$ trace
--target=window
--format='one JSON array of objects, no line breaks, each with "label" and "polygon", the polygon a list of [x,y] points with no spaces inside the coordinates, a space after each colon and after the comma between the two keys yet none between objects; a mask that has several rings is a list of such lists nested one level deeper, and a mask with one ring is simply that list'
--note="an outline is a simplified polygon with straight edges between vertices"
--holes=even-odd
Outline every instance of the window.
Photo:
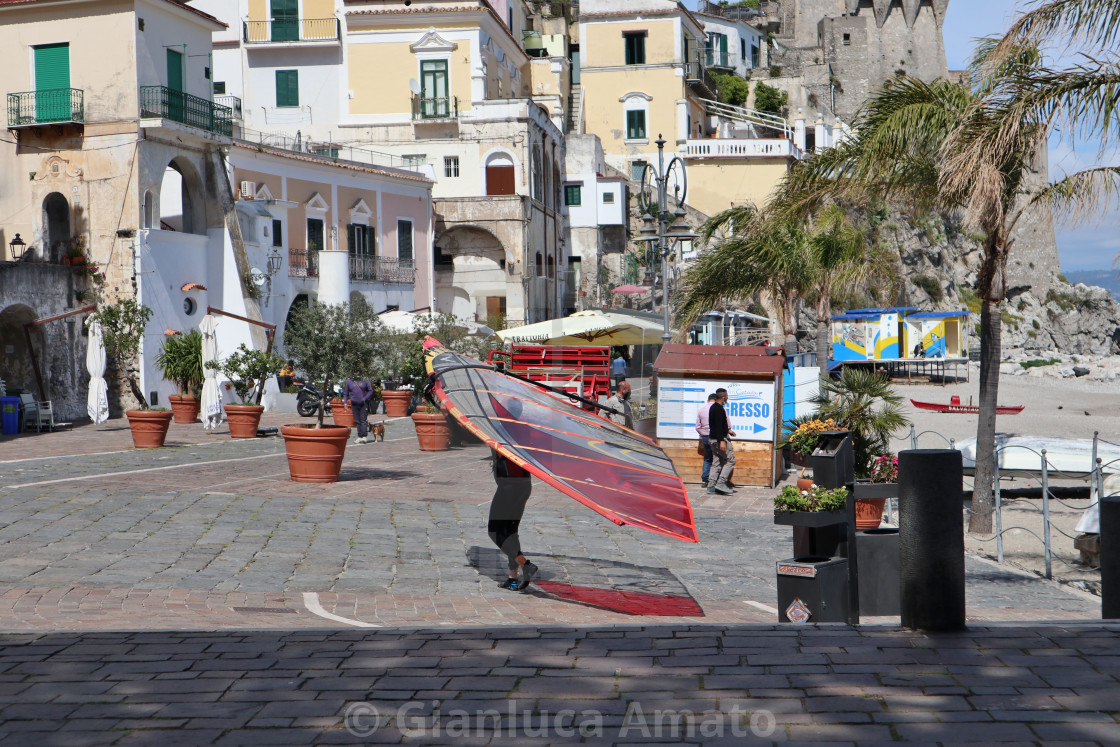
[{"label": "window", "polygon": [[706,58],[706,64],[711,65],[724,67],[728,66],[727,39],[727,35],[711,32],[708,35],[708,48]]},{"label": "window", "polygon": [[168,88],[180,92],[184,91],[183,84],[183,53],[172,49],[167,49],[166,51]]},{"label": "window", "polygon": [[459,158],[456,156],[444,157],[444,176],[452,178],[459,177]]},{"label": "window", "polygon": [[298,70],[277,70],[275,74],[276,84],[276,107],[299,107]]},{"label": "window", "polygon": [[223,81],[215,81],[213,84],[213,95],[222,95],[226,94],[226,83]]},{"label": "window", "polygon": [[602,195],[602,204],[615,204],[615,194],[612,190],[612,192],[604,192]]},{"label": "window", "polygon": [[398,257],[399,261],[407,261],[411,262],[413,258],[413,221],[400,219],[397,222]]},{"label": "window", "polygon": [[422,166],[426,164],[426,154],[406,154],[401,156],[403,164],[406,168]]},{"label": "window", "polygon": [[512,158],[505,154],[500,153],[489,156],[485,170],[486,186],[486,194],[491,196],[512,195],[516,193],[515,186],[515,166]]},{"label": "window", "polygon": [[539,146],[534,146],[532,156],[532,177],[531,181],[532,193],[532,198],[539,201],[543,201],[543,187],[544,183],[542,169],[541,151]]},{"label": "window", "polygon": [[376,250],[374,232],[367,224],[352,224],[347,225],[348,250],[351,256],[375,256]]},{"label": "window", "polygon": [[421,62],[421,106],[420,113],[422,118],[442,118],[450,116],[450,109],[448,79],[448,62],[444,60],[426,60]]},{"label": "window", "polygon": [[645,111],[638,111],[632,110],[626,112],[626,139],[630,140],[643,139],[647,139],[646,130],[646,115]]},{"label": "window", "polygon": [[319,218],[307,218],[307,244],[308,252],[319,251],[325,248],[324,220]]},{"label": "window", "polygon": [[760,53],[760,47],[756,44],[752,43],[751,50],[751,64],[753,68],[757,68],[761,66]]},{"label": "window", "polygon": [[748,58],[747,55],[747,43],[745,38],[740,38],[741,47],[740,48],[741,56],[741,60],[745,63]]},{"label": "window", "polygon": [[283,246],[283,235],[282,237],[283,224],[280,219],[272,219],[272,245],[275,247],[279,247]]},{"label": "window", "polygon": [[581,206],[581,185],[565,185],[565,204],[568,206]]},{"label": "window", "polygon": [[192,298],[188,297],[184,299],[183,307],[185,315],[192,316],[197,310],[197,302]]},{"label": "window", "polygon": [[844,33],[842,37],[842,42],[843,46],[851,46],[851,33]]},{"label": "window", "polygon": [[624,33],[625,49],[625,64],[630,65],[636,65],[645,64],[645,47],[646,31],[634,32]]},{"label": "window", "polygon": [[631,162],[631,180],[639,181],[643,178],[644,172],[647,162],[643,160],[636,160]]},{"label": "window", "polygon": [[514,30],[514,16],[512,4],[509,6],[507,6],[507,24],[508,28],[512,31]]}]

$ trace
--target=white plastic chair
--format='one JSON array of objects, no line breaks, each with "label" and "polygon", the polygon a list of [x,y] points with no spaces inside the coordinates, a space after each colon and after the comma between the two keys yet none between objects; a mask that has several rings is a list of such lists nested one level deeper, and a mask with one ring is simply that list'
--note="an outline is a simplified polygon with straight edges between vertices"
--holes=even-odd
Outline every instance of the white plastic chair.
[{"label": "white plastic chair", "polygon": [[37,427],[40,433],[45,425],[50,432],[54,432],[56,424],[54,419],[53,406],[51,401],[37,401],[36,405],[38,409]]}]

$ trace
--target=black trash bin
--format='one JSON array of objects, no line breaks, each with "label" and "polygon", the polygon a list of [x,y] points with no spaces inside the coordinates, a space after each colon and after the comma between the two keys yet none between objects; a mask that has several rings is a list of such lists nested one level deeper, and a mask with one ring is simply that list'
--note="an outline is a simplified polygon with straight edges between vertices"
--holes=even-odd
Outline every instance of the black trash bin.
[{"label": "black trash bin", "polygon": [[901,614],[900,588],[900,577],[899,530],[895,528],[879,528],[857,531],[855,544],[858,572],[859,609],[862,615],[879,616]]},{"label": "black trash bin", "polygon": [[854,453],[851,433],[847,431],[827,431],[820,434],[817,446],[808,458],[809,467],[813,469],[813,480],[817,485],[831,489],[850,486],[854,481]]},{"label": "black trash bin", "polygon": [[850,597],[848,559],[838,557],[815,557],[811,556],[780,561],[776,564],[779,608],[779,622],[811,623],[826,622],[849,623]]}]

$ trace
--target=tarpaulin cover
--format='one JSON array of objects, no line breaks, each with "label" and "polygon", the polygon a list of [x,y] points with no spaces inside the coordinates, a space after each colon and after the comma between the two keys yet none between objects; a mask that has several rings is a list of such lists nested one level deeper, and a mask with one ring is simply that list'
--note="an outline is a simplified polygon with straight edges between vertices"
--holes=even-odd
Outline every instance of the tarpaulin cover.
[{"label": "tarpaulin cover", "polygon": [[572,401],[498,371],[470,357],[451,352],[432,337],[425,338],[426,370],[437,377],[432,391],[450,415],[502,455],[554,487],[619,525],[629,525],[689,541],[698,542],[693,515],[685,487],[666,454],[648,438],[572,405]]}]

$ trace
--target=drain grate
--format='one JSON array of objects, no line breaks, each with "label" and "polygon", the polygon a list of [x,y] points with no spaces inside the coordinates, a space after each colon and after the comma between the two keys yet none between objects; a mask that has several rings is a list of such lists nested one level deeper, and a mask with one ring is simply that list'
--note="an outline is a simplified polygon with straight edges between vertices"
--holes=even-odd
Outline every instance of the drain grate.
[{"label": "drain grate", "polygon": [[250,607],[236,606],[232,608],[235,612],[250,613],[270,613],[293,614],[297,614],[296,610],[285,608],[259,607]]}]

